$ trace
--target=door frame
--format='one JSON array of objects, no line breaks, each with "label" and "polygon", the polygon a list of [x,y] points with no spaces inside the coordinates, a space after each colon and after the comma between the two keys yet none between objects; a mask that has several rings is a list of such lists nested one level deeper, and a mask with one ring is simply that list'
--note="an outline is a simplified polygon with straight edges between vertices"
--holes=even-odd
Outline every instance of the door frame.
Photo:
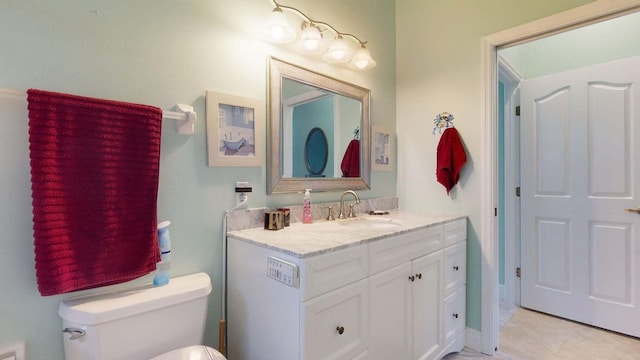
[{"label": "door frame", "polygon": [[504,260],[505,282],[503,290],[499,297],[499,301],[511,305],[520,306],[520,283],[516,274],[515,269],[520,266],[520,199],[515,192],[515,188],[520,186],[520,154],[519,149],[520,145],[519,120],[516,114],[515,107],[520,105],[518,89],[523,77],[505,60],[498,55],[498,78],[504,85],[504,130],[503,134],[504,140],[504,189],[497,189],[504,192],[504,217],[500,220],[504,233]]},{"label": "door frame", "polygon": [[497,47],[515,45],[631,13],[640,11],[640,0],[599,0],[589,4],[509,29],[483,37],[481,41],[481,64],[482,98],[481,119],[482,123],[481,146],[482,150],[481,185],[481,228],[480,235],[483,260],[481,267],[481,345],[481,352],[493,356],[497,350],[499,339],[498,305],[499,301],[498,284],[499,254],[496,210],[498,197],[497,178],[498,161],[497,150],[498,146],[497,127]]}]

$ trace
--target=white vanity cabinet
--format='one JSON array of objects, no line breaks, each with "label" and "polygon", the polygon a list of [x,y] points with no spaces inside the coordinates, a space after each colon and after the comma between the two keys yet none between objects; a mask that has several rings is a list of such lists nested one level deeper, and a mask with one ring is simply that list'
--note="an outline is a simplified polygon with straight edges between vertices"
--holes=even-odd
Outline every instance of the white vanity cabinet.
[{"label": "white vanity cabinet", "polygon": [[[459,218],[451,221],[376,238],[337,250],[325,251],[318,255],[301,257],[229,235],[228,242],[227,344],[229,360],[275,359],[279,360],[352,359],[438,359],[450,352],[461,350],[464,345],[465,325],[466,218]],[[279,281],[267,275],[267,263],[270,258],[283,262],[283,272],[289,274],[290,268],[296,268],[298,281]]]},{"label": "white vanity cabinet", "polygon": [[369,279],[370,311],[370,359],[437,359],[450,352],[460,350],[464,345],[465,312],[466,246],[466,220],[462,219],[445,225],[416,231],[369,244],[371,268],[373,273]]}]

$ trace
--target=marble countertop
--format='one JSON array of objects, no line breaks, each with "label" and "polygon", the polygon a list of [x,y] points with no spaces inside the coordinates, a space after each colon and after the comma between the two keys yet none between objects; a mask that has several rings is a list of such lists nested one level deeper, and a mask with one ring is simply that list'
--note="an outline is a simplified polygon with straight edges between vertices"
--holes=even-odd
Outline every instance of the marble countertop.
[{"label": "marble countertop", "polygon": [[254,228],[229,232],[228,236],[291,255],[300,258],[305,258],[381,239],[424,228],[436,226],[456,220],[466,218],[466,216],[433,216],[417,215],[407,212],[395,210],[386,215],[374,215],[362,214],[354,218],[339,220],[317,220],[312,224],[293,223],[289,226],[279,230],[265,230],[261,228]]}]

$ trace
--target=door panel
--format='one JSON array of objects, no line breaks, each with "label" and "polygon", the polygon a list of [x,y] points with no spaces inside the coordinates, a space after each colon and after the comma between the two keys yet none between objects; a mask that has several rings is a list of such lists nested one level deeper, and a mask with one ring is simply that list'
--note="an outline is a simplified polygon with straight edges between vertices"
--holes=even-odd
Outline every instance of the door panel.
[{"label": "door panel", "polygon": [[640,57],[626,59],[523,81],[521,88],[521,212],[522,306],[635,336],[640,336],[640,262],[640,243],[636,229],[640,220],[640,214],[625,211],[625,208],[639,208],[640,156],[635,156],[639,149],[640,127]]},{"label": "door panel", "polygon": [[411,262],[406,262],[401,265],[374,275],[369,278],[370,315],[369,352],[370,360],[405,359],[411,359],[411,340],[412,332],[411,325],[414,320],[411,311],[411,283],[408,279],[411,274]]},{"label": "door panel", "polygon": [[555,91],[551,94],[535,101],[534,109],[535,123],[535,139],[537,179],[536,195],[559,196],[569,196],[569,178],[568,174],[569,164],[569,159],[567,151],[570,141],[569,137],[570,93],[566,87]]},{"label": "door panel", "polygon": [[[429,360],[434,359],[440,353],[443,343],[442,335],[443,331],[443,303],[442,299],[443,289],[443,253],[439,251],[421,257],[412,261],[412,273],[416,275],[416,279],[412,286],[413,295],[412,298],[411,311],[413,315],[413,359],[418,360]],[[416,274],[420,274],[419,278]]]},{"label": "door panel", "polygon": [[631,177],[630,150],[631,141],[629,107],[629,101],[631,88],[629,84],[618,85],[596,82],[588,85],[589,103],[588,121],[589,127],[589,155],[588,159],[589,171],[589,192],[591,196],[604,197],[631,197],[630,181]]}]

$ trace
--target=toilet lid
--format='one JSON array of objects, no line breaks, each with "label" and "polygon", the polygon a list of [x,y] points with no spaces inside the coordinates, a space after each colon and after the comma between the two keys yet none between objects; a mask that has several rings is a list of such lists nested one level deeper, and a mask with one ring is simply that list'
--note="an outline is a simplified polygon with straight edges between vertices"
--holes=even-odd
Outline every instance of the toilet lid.
[{"label": "toilet lid", "polygon": [[173,350],[160,355],[153,358],[150,360],[225,360],[226,358],[216,350],[212,348],[206,346],[200,345],[195,345]]}]

